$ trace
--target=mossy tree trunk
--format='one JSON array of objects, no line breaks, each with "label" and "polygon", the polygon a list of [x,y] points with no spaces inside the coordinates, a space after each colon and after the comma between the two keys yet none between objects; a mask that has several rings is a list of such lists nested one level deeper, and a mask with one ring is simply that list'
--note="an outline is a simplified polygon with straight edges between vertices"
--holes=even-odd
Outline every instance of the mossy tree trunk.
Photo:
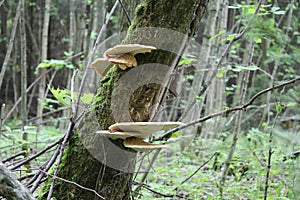
[{"label": "mossy tree trunk", "polygon": [[[150,68],[143,68],[133,75],[127,83],[126,80],[119,81],[128,72],[135,69],[121,70],[115,65],[102,80],[93,107],[84,119],[77,131],[75,131],[70,140],[60,167],[58,176],[75,182],[83,186],[94,190],[107,199],[130,199],[130,195],[136,154],[132,151],[120,158],[116,158],[115,153],[108,144],[112,142],[119,148],[126,152],[121,140],[112,141],[108,143],[102,142],[106,138],[97,137],[95,133],[97,129],[106,129],[112,124],[116,122],[129,121],[149,121],[151,109],[158,95],[161,85],[156,83],[144,85],[133,92],[130,97],[128,110],[122,110],[118,106],[123,104],[125,93],[129,91],[132,83],[132,79],[140,79],[146,74],[150,74],[148,80],[157,79],[154,72],[149,73]],[[143,32],[137,30],[144,27],[160,27],[176,31],[190,36],[194,33],[197,25],[197,21],[201,18],[209,0],[180,0],[176,1],[160,0],[143,0],[136,10],[134,19],[125,39],[124,43],[132,43],[147,44],[151,45],[154,35]],[[94,193],[80,188],[80,187],[57,180],[54,189],[53,196],[60,200],[65,199],[101,199]],[[175,57],[173,53],[161,50],[158,50],[150,54],[140,54],[136,56],[137,60],[139,64],[152,63],[158,63],[170,66]],[[174,41],[165,34],[166,42],[178,43],[178,47],[183,41]],[[152,69],[158,73],[162,72],[157,68]],[[47,184],[43,189],[47,192]],[[118,114],[114,114],[114,110],[117,110]],[[108,166],[102,163],[110,163]],[[115,167],[118,162],[120,166]]]}]

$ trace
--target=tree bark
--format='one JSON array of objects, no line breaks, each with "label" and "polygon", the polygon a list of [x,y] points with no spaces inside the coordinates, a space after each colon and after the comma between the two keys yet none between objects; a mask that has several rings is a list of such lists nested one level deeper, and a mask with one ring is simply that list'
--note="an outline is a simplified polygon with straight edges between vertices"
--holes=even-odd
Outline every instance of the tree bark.
[{"label": "tree bark", "polygon": [[16,180],[12,173],[1,163],[0,164],[0,199],[4,199],[25,200],[34,200],[33,196],[32,196],[29,192],[20,182]]},{"label": "tree bark", "polygon": [[[130,199],[131,186],[135,164],[136,153],[124,148],[122,140],[108,141],[108,139],[96,135],[95,132],[100,129],[106,130],[111,124],[116,122],[133,121],[150,121],[151,109],[154,104],[161,86],[162,85],[154,83],[162,73],[161,65],[171,65],[175,57],[174,53],[158,50],[150,54],[140,54],[136,56],[137,60],[139,64],[154,63],[159,63],[158,67],[153,67],[148,64],[149,67],[134,68],[123,71],[115,65],[102,80],[92,108],[79,127],[73,134],[70,140],[63,159],[58,176],[75,182],[83,186],[94,190],[107,199]],[[125,39],[124,43],[130,43],[149,44],[158,37],[155,33],[147,30],[143,31],[137,30],[146,27],[160,27],[179,32],[183,34],[193,35],[196,29],[198,20],[203,14],[209,0],[181,0],[176,2],[163,0],[143,0],[136,10],[135,17]],[[80,188],[57,180],[53,193],[53,197],[60,199],[101,199],[93,193]],[[142,81],[145,79],[153,83],[144,85],[131,92],[132,80],[137,81]],[[181,46],[182,41],[175,41],[167,35],[159,36],[165,40],[161,41],[167,45],[174,42],[177,49]],[[128,103],[124,98],[128,92],[131,94],[129,101],[129,108],[124,110],[122,104]],[[130,70],[133,70],[138,69],[138,73],[130,73]],[[47,193],[48,184],[44,188],[43,192]],[[128,74],[132,74],[129,79],[124,79]],[[44,199],[48,195],[43,195],[40,199]],[[117,110],[117,114],[113,112]]]}]

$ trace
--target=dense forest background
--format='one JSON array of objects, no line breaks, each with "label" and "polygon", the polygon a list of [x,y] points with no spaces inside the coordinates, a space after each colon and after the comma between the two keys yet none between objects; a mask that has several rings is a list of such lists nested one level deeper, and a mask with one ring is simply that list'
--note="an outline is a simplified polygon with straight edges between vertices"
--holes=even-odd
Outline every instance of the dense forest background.
[{"label": "dense forest background", "polygon": [[[174,77],[176,89],[170,90],[155,119],[157,121],[180,121],[186,123],[186,127],[167,136],[163,132],[150,140],[166,139],[171,148],[141,155],[134,179],[134,190],[132,195],[140,199],[297,199],[300,195],[300,66],[300,16],[299,1],[276,0],[270,1],[211,0],[192,40],[192,45],[182,54]],[[123,35],[131,25],[135,10],[140,1],[136,0],[109,1],[99,0],[44,0],[21,1],[1,0],[0,5],[0,59],[1,63],[0,78],[0,98],[1,112],[0,121],[0,158],[7,168],[11,170],[24,185],[37,196],[41,193],[41,185],[47,177],[52,178],[49,174],[42,176],[39,169],[52,173],[48,165],[55,148],[65,133],[71,114],[73,98],[81,87],[81,82],[97,37],[101,32],[100,45],[93,59],[101,57],[105,50],[115,44],[114,35]],[[84,86],[80,106],[85,108],[90,104],[99,86],[100,77],[88,67],[88,74]],[[64,180],[69,184],[75,184],[69,180]]]}]

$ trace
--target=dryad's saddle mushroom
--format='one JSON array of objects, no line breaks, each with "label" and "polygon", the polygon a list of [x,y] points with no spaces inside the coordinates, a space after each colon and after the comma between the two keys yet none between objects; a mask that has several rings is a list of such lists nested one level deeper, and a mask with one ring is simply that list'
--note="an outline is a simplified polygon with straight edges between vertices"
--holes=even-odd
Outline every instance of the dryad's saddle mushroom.
[{"label": "dryad's saddle mushroom", "polygon": [[151,51],[157,49],[155,48],[156,47],[137,44],[126,44],[122,45],[117,45],[114,47],[107,50],[104,54],[104,58],[100,58],[95,60],[91,65],[91,67],[95,69],[95,70],[99,76],[104,77],[107,72],[113,65],[113,64],[117,64],[122,70],[124,70],[129,67],[137,67],[137,62],[134,56],[137,54],[151,52]]},{"label": "dryad's saddle mushroom", "polygon": [[109,127],[109,130],[101,130],[96,132],[100,134],[111,139],[123,139],[124,141],[123,143],[125,147],[133,149],[137,151],[149,151],[155,149],[160,149],[166,147],[167,147],[167,145],[161,144],[155,144],[143,141],[143,139],[151,135],[156,132],[173,128],[184,125],[183,123],[179,122],[124,122],[122,123],[118,123],[114,124]]}]

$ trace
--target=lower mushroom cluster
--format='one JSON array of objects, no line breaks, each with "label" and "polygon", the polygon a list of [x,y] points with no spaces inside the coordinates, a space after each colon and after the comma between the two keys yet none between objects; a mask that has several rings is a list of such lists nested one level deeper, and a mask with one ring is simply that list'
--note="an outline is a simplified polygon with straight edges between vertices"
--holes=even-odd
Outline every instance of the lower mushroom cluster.
[{"label": "lower mushroom cluster", "polygon": [[179,122],[125,122],[121,123],[117,123],[110,126],[108,130],[101,130],[96,132],[113,140],[118,139],[124,139],[123,144],[126,148],[130,148],[141,152],[150,151],[156,149],[160,149],[168,146],[164,144],[155,144],[143,141],[143,139],[159,131],[173,128],[184,125],[183,123]]}]

